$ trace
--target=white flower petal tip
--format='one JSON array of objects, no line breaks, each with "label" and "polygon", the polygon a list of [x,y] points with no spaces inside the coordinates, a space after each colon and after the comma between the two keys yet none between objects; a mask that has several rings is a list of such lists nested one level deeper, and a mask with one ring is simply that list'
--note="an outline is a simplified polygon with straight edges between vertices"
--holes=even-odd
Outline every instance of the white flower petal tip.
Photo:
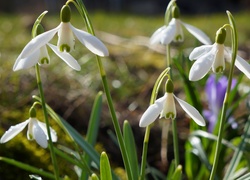
[{"label": "white flower petal tip", "polygon": [[150,105],[144,113],[141,118],[139,124],[140,127],[145,127],[149,125],[155,121],[160,114],[161,110],[162,112],[164,102],[165,102],[167,95],[166,97],[166,93],[164,96],[156,100],[154,104]]},{"label": "white flower petal tip", "polygon": [[206,45],[211,45],[212,43],[210,39],[204,32],[197,28],[191,25],[187,24],[183,22],[182,23],[187,30],[194,36],[202,43]]},{"label": "white flower petal tip", "polygon": [[235,66],[241,71],[250,79],[250,65],[249,63],[239,56],[236,57]]},{"label": "white flower petal tip", "polygon": [[70,54],[66,52],[62,52],[59,50],[58,50],[57,46],[53,45],[48,43],[48,46],[53,50],[55,54],[59,57],[68,65],[72,68],[78,71],[82,70],[81,69],[81,66],[79,64]]},{"label": "white flower petal tip", "polygon": [[[50,130],[52,141],[53,142],[57,142],[57,135],[56,131],[52,128],[50,126]],[[45,123],[38,121],[39,126],[40,126],[46,135],[48,141],[48,138],[49,140],[48,135],[46,125]]]},{"label": "white flower petal tip", "polygon": [[180,99],[175,96],[174,96],[175,98],[178,102],[182,108],[199,126],[205,126],[206,124],[204,119],[198,111],[197,109],[196,109],[192,106],[186,102]]},{"label": "white flower petal tip", "polygon": [[30,41],[24,48],[19,57],[21,58],[19,59],[27,58],[25,57],[31,56],[29,55],[33,53],[49,42],[54,36],[60,28],[60,26],[57,27],[49,31],[43,33],[37,36]]},{"label": "white flower petal tip", "polygon": [[35,140],[41,147],[46,148],[48,147],[47,137],[43,130],[39,125],[37,122],[33,125],[33,127],[32,132]]},{"label": "white flower petal tip", "polygon": [[192,62],[194,60],[197,59],[202,56],[206,53],[210,51],[212,49],[213,45],[204,45],[194,48],[192,52],[190,53],[189,58]]},{"label": "white flower petal tip", "polygon": [[164,45],[167,45],[168,44],[174,39],[176,31],[176,27],[175,22],[176,24],[176,20],[174,17],[170,22],[168,26],[165,26],[165,25],[156,30],[153,34],[150,39],[150,44],[155,44],[160,43]]},{"label": "white flower petal tip", "polygon": [[192,81],[197,81],[203,78],[208,72],[211,69],[213,61],[213,56],[212,54],[208,54],[204,56],[203,56],[194,63],[191,68],[189,74],[189,80]]},{"label": "white flower petal tip", "polygon": [[70,27],[74,34],[81,43],[87,47],[90,51],[99,56],[103,56],[102,57],[110,55],[109,54],[109,52],[106,46],[96,37],[86,32],[76,28],[70,24]]},{"label": "white flower petal tip", "polygon": [[25,128],[29,122],[29,120],[27,120],[14,126],[11,126],[9,130],[7,130],[1,138],[0,141],[0,143],[5,143],[12,139],[13,138]]},{"label": "white flower petal tip", "polygon": [[154,122],[159,115],[162,109],[161,106],[160,106],[157,104],[152,104],[152,106],[151,104],[142,116],[140,120],[139,125],[141,127],[145,127],[149,125]]}]

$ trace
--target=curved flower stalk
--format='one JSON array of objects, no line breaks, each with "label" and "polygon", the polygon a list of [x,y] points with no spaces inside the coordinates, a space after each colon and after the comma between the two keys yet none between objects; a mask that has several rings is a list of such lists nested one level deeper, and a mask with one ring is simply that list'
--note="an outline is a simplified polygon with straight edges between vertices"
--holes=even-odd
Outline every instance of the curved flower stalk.
[{"label": "curved flower stalk", "polygon": [[[48,134],[46,128],[46,124],[39,121],[36,117],[35,112],[33,108],[31,108],[30,112],[30,118],[21,123],[18,124],[10,127],[10,129],[6,131],[0,140],[0,143],[4,143],[7,142],[13,138],[19,133],[28,125],[27,138],[29,140],[35,140],[41,147],[46,148],[47,148],[48,144],[47,139],[48,141]],[[56,131],[50,127],[51,133],[52,141],[56,143],[57,139]]]},{"label": "curved flower stalk", "polygon": [[174,6],[172,9],[172,18],[168,25],[165,25],[156,30],[153,34],[150,39],[150,43],[153,44],[162,43],[160,44],[167,45],[169,44],[173,41],[174,42],[183,42],[184,40],[184,36],[183,32],[182,27],[183,26],[194,36],[202,43],[207,45],[210,44],[211,44],[211,42],[209,38],[204,32],[197,28],[193,26],[183,22],[179,19],[180,14],[177,6]]},{"label": "curved flower stalk", "polygon": [[[204,116],[208,121],[209,122],[208,127],[208,131],[211,132],[213,131],[214,127],[217,122],[223,103],[226,91],[228,84],[228,80],[226,76],[223,76],[216,80],[216,76],[213,74],[211,75],[210,75],[206,83],[205,90],[207,96],[208,104],[208,109],[203,111]],[[230,122],[233,128],[237,126],[237,123],[233,121],[233,119],[234,118],[230,117],[229,121]],[[233,89],[234,88],[236,84],[236,80],[234,79],[232,80],[231,89]]]},{"label": "curved flower stalk", "polygon": [[197,124],[201,126],[205,126],[205,121],[199,112],[192,106],[186,102],[180,99],[173,94],[173,84],[172,82],[169,78],[166,83],[166,92],[163,97],[160,98],[156,100],[154,104],[150,105],[141,118],[139,124],[140,127],[145,127],[149,125],[154,122],[160,114],[160,118],[164,117],[165,118],[175,119],[176,117],[176,110],[174,98],[177,101],[182,108]]},{"label": "curved flower stalk", "polygon": [[[217,32],[216,35],[216,39],[214,44],[212,45],[205,45],[198,47],[193,50],[189,56],[190,61],[195,60],[197,61],[192,65],[189,75],[189,80],[193,81],[197,81],[201,79],[208,73],[211,68],[214,73],[220,73],[224,71],[225,67],[225,60],[230,63],[231,63],[231,50],[230,50],[224,46],[224,42],[226,37],[226,31],[224,28],[220,28]],[[235,66],[241,71],[250,79],[250,64],[244,60],[244,59],[239,56],[236,56]]]},{"label": "curved flower stalk", "polygon": [[[54,52],[58,56],[64,61],[72,68],[76,70],[80,70],[80,66],[74,58],[69,54],[74,48],[75,43],[74,34],[78,40],[88,49],[93,53],[99,56],[108,56],[109,53],[106,47],[99,39],[92,35],[86,32],[76,28],[70,23],[71,15],[71,10],[68,5],[64,5],[61,10],[61,14],[60,15],[61,19],[61,23],[55,28],[51,30],[38,35],[31,40],[24,48],[21,53],[18,57],[14,65],[13,70],[15,71],[21,69],[25,69],[33,66],[39,62],[42,63],[46,60],[45,62],[49,62],[49,58],[47,54],[46,45],[48,45]],[[57,32],[58,34],[58,41],[57,46],[50,44],[49,41],[54,37]]]}]

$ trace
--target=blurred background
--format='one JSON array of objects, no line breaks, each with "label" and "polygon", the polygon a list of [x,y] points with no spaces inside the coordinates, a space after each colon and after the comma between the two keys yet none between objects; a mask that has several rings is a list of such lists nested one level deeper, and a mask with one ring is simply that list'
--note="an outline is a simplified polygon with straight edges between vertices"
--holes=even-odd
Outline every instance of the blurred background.
[{"label": "blurred background", "polygon": [[[154,83],[158,76],[165,68],[165,49],[162,45],[149,46],[149,39],[153,32],[164,24],[164,13],[169,1],[157,0],[84,0],[97,35],[107,46],[110,52],[110,57],[102,57],[118,117],[121,125],[126,118],[131,124],[135,135],[138,151],[138,157],[140,157],[145,128],[139,128],[138,123],[141,115],[147,108]],[[16,72],[11,71],[17,57],[31,37],[31,28],[36,18],[45,10],[49,11],[42,21],[46,31],[55,27],[60,23],[59,15],[61,8],[65,2],[61,0],[43,0],[39,1],[29,0],[10,0],[0,2],[0,119],[0,137],[11,126],[21,122],[28,118],[28,111],[33,102],[32,95],[38,95],[34,69],[23,70]],[[51,65],[42,68],[42,77],[47,103],[60,115],[64,118],[84,136],[86,131],[91,110],[95,96],[98,92],[103,90],[95,56],[88,51],[76,40],[76,49],[72,54],[78,61],[82,68],[80,72],[74,71],[51,52]],[[216,30],[229,21],[225,10],[230,10],[235,18],[239,36],[239,53],[244,59],[249,60],[250,46],[250,26],[249,22],[250,12],[250,0],[188,0],[177,0],[181,13],[181,20],[197,27],[204,31],[214,41]],[[49,152],[38,147],[35,142],[26,141],[26,129],[22,133],[6,144],[0,144],[0,155],[15,159],[51,171]],[[100,151],[105,150],[108,154],[113,165],[122,173],[123,166],[119,149],[110,138],[114,133],[106,101],[104,96],[103,104],[102,117],[96,150]],[[163,173],[167,173],[168,167],[162,166],[160,157],[161,127],[158,122],[152,130],[149,147],[149,164],[158,169]],[[184,59],[188,60],[188,55],[192,49],[201,44],[184,29],[185,41],[181,44],[173,44],[171,52],[173,57],[178,57],[181,50]],[[0,161],[0,180],[21,179],[26,179],[29,173],[4,163]],[[178,111],[178,123],[181,155],[183,156],[185,142],[189,132],[189,120],[182,111]],[[72,5],[73,13],[71,23],[77,28],[86,30],[84,22]],[[71,146],[69,140],[56,124],[51,120],[53,128],[57,130],[59,138],[59,144]],[[177,75],[175,83],[175,93],[185,99],[182,80]],[[74,178],[75,174],[69,164],[59,160],[63,174],[67,174]],[[173,160],[172,138],[170,134],[169,141],[168,161]],[[197,88],[201,93],[206,80],[202,80]],[[199,94],[206,108],[206,97],[204,93]],[[226,38],[226,45],[230,47],[230,38]],[[42,121],[42,112],[38,115]],[[56,43],[57,37],[52,42]],[[181,162],[185,161],[182,156]],[[190,62],[187,67],[191,66]]]}]

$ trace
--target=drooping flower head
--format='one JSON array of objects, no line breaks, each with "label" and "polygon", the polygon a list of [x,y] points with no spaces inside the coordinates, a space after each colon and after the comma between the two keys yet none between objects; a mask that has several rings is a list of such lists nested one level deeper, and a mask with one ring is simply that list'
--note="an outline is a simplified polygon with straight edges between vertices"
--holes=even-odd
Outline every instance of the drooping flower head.
[{"label": "drooping flower head", "polygon": [[145,111],[140,120],[139,125],[141,127],[145,127],[149,125],[154,122],[160,114],[160,118],[165,117],[163,118],[170,119],[175,119],[176,117],[176,110],[174,98],[177,101],[182,108],[197,124],[201,126],[205,126],[205,122],[203,118],[197,110],[192,106],[186,102],[178,98],[173,94],[174,88],[172,80],[168,79],[166,83],[166,91],[163,97],[160,98],[156,100],[154,104],[150,105],[146,111]]},{"label": "drooping flower head", "polygon": [[[231,51],[227,48],[225,48],[224,44],[226,37],[226,31],[224,28],[220,28],[216,33],[215,43],[212,45],[204,45],[196,48],[190,53],[189,58],[192,62],[192,60],[196,60],[194,64],[192,66],[189,73],[189,80],[193,81],[197,81],[201,79],[208,73],[211,68],[214,73],[221,73],[224,71],[225,67],[225,60],[230,63],[231,61]],[[235,65],[238,69],[242,71],[249,79],[250,77],[250,67],[249,63],[239,56],[236,57]]]},{"label": "drooping flower head", "polygon": [[[216,76],[213,74],[209,76],[206,83],[205,90],[208,102],[208,109],[203,111],[204,116],[208,121],[209,122],[208,129],[209,132],[212,132],[219,116],[223,103],[227,87],[228,83],[228,80],[226,76],[221,76],[220,78],[216,79]],[[234,79],[233,78],[231,86],[232,90],[234,88],[236,84],[236,80]],[[232,126],[235,126],[236,123],[234,122],[232,116],[230,119]]]},{"label": "drooping flower head", "polygon": [[[36,117],[36,113],[34,108],[32,107],[30,110],[30,118],[25,121],[14,126],[11,126],[9,130],[7,130],[1,138],[0,141],[0,143],[4,143],[7,142],[13,138],[19,133],[28,125],[27,138],[29,140],[35,140],[41,147],[46,148],[47,148],[48,144],[47,139],[48,139],[48,135],[46,127],[46,124],[39,121]],[[57,138],[56,131],[50,127],[51,136],[52,138],[52,142],[56,142],[57,140]]]},{"label": "drooping flower head", "polygon": [[[71,19],[71,10],[68,5],[64,5],[61,10],[60,17],[62,22],[55,28],[46,32],[39,34],[30,41],[24,48],[21,53],[18,57],[14,65],[13,69],[14,71],[31,67],[38,63],[42,64],[44,62],[49,62],[49,56],[45,53],[47,53],[46,46],[49,46],[54,52],[58,56],[66,63],[72,68],[76,70],[80,70],[81,68],[77,61],[68,53],[72,52],[74,50],[75,42],[74,36],[88,49],[93,53],[99,56],[108,56],[109,53],[106,47],[99,39],[94,36],[71,25],[70,21]],[[49,43],[56,33],[58,33],[58,39],[57,46]],[[41,60],[43,57],[47,57],[45,59]]]},{"label": "drooping flower head", "polygon": [[203,32],[199,29],[193,26],[183,22],[180,19],[180,13],[179,9],[176,4],[171,8],[171,10],[172,18],[168,25],[165,25],[156,30],[153,34],[150,39],[150,43],[153,44],[162,43],[160,44],[166,45],[170,44],[172,41],[175,42],[183,42],[184,40],[184,36],[182,28],[183,25],[193,36],[195,36],[201,43],[206,44],[211,44],[211,42],[208,36]]}]

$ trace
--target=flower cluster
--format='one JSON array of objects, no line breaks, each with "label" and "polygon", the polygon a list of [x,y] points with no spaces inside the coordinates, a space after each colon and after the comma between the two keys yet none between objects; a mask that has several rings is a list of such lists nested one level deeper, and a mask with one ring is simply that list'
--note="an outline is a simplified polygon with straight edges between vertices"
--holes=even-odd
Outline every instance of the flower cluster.
[{"label": "flower cluster", "polygon": [[[86,32],[76,28],[70,23],[71,15],[71,10],[68,5],[64,5],[61,10],[60,16],[61,18],[61,23],[55,28],[44,33],[40,23],[37,27],[37,36],[32,39],[24,48],[21,53],[18,57],[14,65],[13,70],[16,71],[22,69],[26,69],[31,67],[39,63],[40,65],[46,63],[48,64],[50,59],[47,50],[47,45],[53,50],[55,54],[59,57],[72,68],[76,70],[80,70],[81,68],[77,61],[69,53],[74,50],[75,41],[74,36],[93,53],[99,56],[107,56],[109,53],[106,47],[99,39],[92,35]],[[56,33],[58,34],[58,41],[57,46],[49,43]]]}]

